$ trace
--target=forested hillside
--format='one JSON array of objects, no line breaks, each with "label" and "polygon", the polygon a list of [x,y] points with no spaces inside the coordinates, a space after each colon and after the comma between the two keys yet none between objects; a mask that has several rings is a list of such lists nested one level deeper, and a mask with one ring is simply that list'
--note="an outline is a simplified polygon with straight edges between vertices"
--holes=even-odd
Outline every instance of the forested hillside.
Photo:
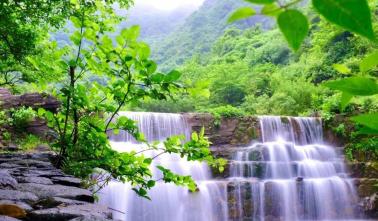
[{"label": "forested hillside", "polygon": [[[174,40],[168,41],[163,41],[166,45],[159,45],[164,53],[159,53],[164,59],[163,66],[174,60],[181,59],[175,64],[184,63],[177,68],[183,73],[182,82],[188,86],[190,91],[196,91],[195,96],[187,96],[185,102],[181,98],[169,105],[171,102],[155,104],[154,102],[146,102],[141,107],[157,111],[205,111],[217,107],[232,106],[238,108],[240,112],[256,114],[306,115],[321,112],[327,113],[338,110],[341,95],[331,91],[322,86],[323,82],[332,79],[342,78],[346,76],[335,69],[335,64],[343,64],[352,70],[356,70],[361,59],[377,47],[374,43],[354,34],[331,25],[305,6],[301,6],[306,8],[306,12],[310,17],[311,24],[310,33],[301,49],[297,52],[293,52],[287,45],[282,35],[276,26],[268,30],[258,23],[249,23],[247,30],[244,22],[240,27],[228,26],[226,19],[232,7],[225,9],[222,19],[214,19],[215,16],[207,16],[213,20],[201,20],[193,29],[186,25],[180,29],[185,31],[172,33]],[[369,100],[358,100],[357,103],[363,103],[365,108],[373,110],[378,102]],[[186,23],[194,21],[205,9],[209,10],[210,5],[204,5],[200,10],[189,17]],[[197,33],[202,28],[212,29],[221,26],[217,31],[205,31]],[[214,40],[207,41],[209,35],[213,37],[220,33],[222,34]],[[215,1],[227,5],[234,1]],[[271,23],[267,20],[259,20],[266,25]],[[374,26],[378,25],[376,16],[374,16]],[[173,53],[172,55],[165,59],[166,53]],[[192,53],[185,55],[185,48]],[[214,7],[213,12],[217,12],[220,8]],[[206,4],[215,3],[207,0]],[[369,105],[374,103],[374,108]],[[178,57],[175,53],[180,53]]]},{"label": "forested hillside", "polygon": [[226,0],[206,0],[201,7],[187,18],[184,23],[178,26],[173,32],[159,41],[149,41],[147,38],[147,42],[151,43],[152,52],[152,56],[159,65],[159,69],[166,70],[174,68],[179,66],[196,54],[206,54],[210,52],[213,44],[224,32],[228,27],[235,26],[241,29],[247,28],[259,23],[265,28],[269,28],[272,24],[272,20],[266,17],[260,16],[242,21],[235,24],[228,24],[227,19],[231,12],[237,8],[246,5],[246,3],[242,1]]}]

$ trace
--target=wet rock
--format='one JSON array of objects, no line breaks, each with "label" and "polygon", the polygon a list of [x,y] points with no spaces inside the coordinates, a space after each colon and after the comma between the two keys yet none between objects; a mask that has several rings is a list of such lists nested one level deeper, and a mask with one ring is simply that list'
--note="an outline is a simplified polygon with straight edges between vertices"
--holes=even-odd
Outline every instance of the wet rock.
[{"label": "wet rock", "polygon": [[358,179],[354,179],[355,187],[356,185],[358,195],[361,197],[367,197],[372,195],[378,191],[376,184],[378,183],[378,179],[371,179],[365,178],[362,178]]},{"label": "wet rock", "polygon": [[3,150],[8,151],[12,151],[10,152],[17,151],[19,150],[19,147],[16,145],[11,143],[2,148]]},{"label": "wet rock", "polygon": [[13,204],[0,204],[0,215],[2,215],[11,217],[16,218],[25,218],[26,216],[26,211],[22,208],[17,205]]},{"label": "wet rock", "polygon": [[378,193],[376,193],[371,196],[367,197],[365,197],[362,201],[362,207],[363,211],[369,218],[373,218],[378,219]]},{"label": "wet rock", "polygon": [[69,186],[80,187],[81,185],[82,180],[74,177],[64,176],[66,177],[51,177],[51,179],[55,184],[59,184]]},{"label": "wet rock", "polygon": [[33,202],[38,200],[38,197],[34,194],[30,192],[25,192],[17,190],[10,190],[0,189],[0,199],[5,200],[13,200],[29,202]]},{"label": "wet rock", "polygon": [[107,218],[92,216],[92,215],[90,216],[86,216],[80,217],[73,219],[69,220],[72,221],[110,221],[113,219],[107,219]]},{"label": "wet rock", "polygon": [[25,210],[26,211],[30,211],[34,209],[28,204],[20,201],[12,200],[0,200],[0,205],[5,204],[9,204],[16,205]]},{"label": "wet rock", "polygon": [[32,205],[36,209],[45,209],[62,206],[75,205],[82,205],[88,203],[83,201],[74,200],[58,197],[48,197],[50,198],[46,198],[39,201]]},{"label": "wet rock", "polygon": [[48,162],[32,159],[27,159],[25,160],[15,161],[12,163],[17,164],[23,166],[31,167],[42,168],[54,168],[50,162]]},{"label": "wet rock", "polygon": [[19,183],[33,183],[40,184],[51,185],[55,184],[49,179],[44,177],[21,177],[17,178],[17,180]]},{"label": "wet rock", "polygon": [[355,162],[353,163],[348,163],[348,166],[350,170],[351,174],[352,177],[359,178],[378,178],[378,162]]},{"label": "wet rock", "polygon": [[80,200],[88,202],[94,202],[94,199],[90,191],[85,189],[81,189],[76,187],[71,187],[60,185],[47,185],[31,183],[20,183],[17,187],[19,190],[30,191],[39,197],[42,198],[55,197],[53,196],[67,198],[71,199]]},{"label": "wet rock", "polygon": [[9,188],[14,189],[16,187],[17,183],[17,182],[10,174],[7,170],[0,170],[0,188]]},{"label": "wet rock", "polygon": [[73,205],[65,207],[60,207],[48,209],[41,210],[37,210],[30,213],[30,220],[37,221],[62,221],[69,220],[77,218],[90,217],[94,220],[105,220],[111,217],[110,211],[105,207],[95,204],[86,204],[82,205]]},{"label": "wet rock", "polygon": [[44,170],[32,169],[24,172],[20,171],[15,171],[11,173],[15,175],[16,176],[35,177],[43,177],[50,178],[56,176],[64,176],[64,173],[60,170],[56,169],[48,170]]},{"label": "wet rock", "polygon": [[51,150],[49,146],[47,145],[42,144],[37,146],[34,148],[35,151],[42,152],[50,151]]},{"label": "wet rock", "polygon": [[0,221],[19,221],[21,220],[12,217],[0,215]]}]

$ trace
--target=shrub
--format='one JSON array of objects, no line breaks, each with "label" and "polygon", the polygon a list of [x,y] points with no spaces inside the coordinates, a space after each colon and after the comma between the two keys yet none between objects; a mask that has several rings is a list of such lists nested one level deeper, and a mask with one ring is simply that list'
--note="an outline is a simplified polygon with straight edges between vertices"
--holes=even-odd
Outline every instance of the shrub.
[{"label": "shrub", "polygon": [[16,129],[22,129],[30,122],[36,117],[36,113],[31,107],[25,108],[27,107],[23,107],[21,108],[16,110],[12,110],[12,115],[11,113],[12,119],[12,124],[15,128]]}]

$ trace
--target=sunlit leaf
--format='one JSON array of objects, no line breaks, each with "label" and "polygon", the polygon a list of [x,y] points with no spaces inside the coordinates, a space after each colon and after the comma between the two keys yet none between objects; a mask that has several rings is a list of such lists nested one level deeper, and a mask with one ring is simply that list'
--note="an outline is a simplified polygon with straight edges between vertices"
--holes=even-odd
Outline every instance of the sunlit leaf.
[{"label": "sunlit leaf", "polygon": [[374,68],[378,65],[378,51],[375,52],[371,54],[370,54],[363,59],[360,64],[360,71],[362,72],[366,72]]},{"label": "sunlit leaf", "polygon": [[238,20],[245,19],[252,16],[256,14],[255,10],[253,8],[249,7],[243,7],[238,9],[228,18],[228,22],[234,22]]},{"label": "sunlit leaf", "polygon": [[257,4],[270,4],[276,1],[274,0],[244,0],[247,2]]},{"label": "sunlit leaf", "polygon": [[368,96],[373,95],[378,93],[378,86],[375,80],[365,77],[351,77],[343,79],[328,82],[324,84],[326,86],[332,89],[337,90],[348,93],[352,95],[364,96]]},{"label": "sunlit leaf", "polygon": [[333,64],[333,68],[337,71],[342,74],[350,74],[351,72],[351,70],[347,67],[345,65],[339,64]]},{"label": "sunlit leaf", "polygon": [[363,125],[374,130],[378,130],[378,113],[373,113],[371,114],[364,114],[353,117],[351,119],[355,122]]},{"label": "sunlit leaf", "polygon": [[261,11],[261,14],[269,16],[271,16],[275,17],[279,15],[282,11],[282,10],[277,4],[273,3],[272,4],[268,4],[263,7]]},{"label": "sunlit leaf", "polygon": [[278,17],[278,24],[280,29],[284,35],[291,48],[293,48],[295,51],[299,49],[303,41],[307,35],[309,30],[309,26],[307,18],[300,12],[301,11],[291,9],[284,12],[282,12]]},{"label": "sunlit leaf", "polygon": [[348,30],[356,33],[366,37],[371,40],[375,39],[375,37],[372,26],[370,9],[366,0],[312,0],[313,4],[316,10],[328,20],[333,23],[338,25]]},{"label": "sunlit leaf", "polygon": [[347,105],[353,97],[354,96],[346,92],[345,92],[343,93],[342,94],[341,100],[340,102],[341,110],[344,110],[345,109]]}]

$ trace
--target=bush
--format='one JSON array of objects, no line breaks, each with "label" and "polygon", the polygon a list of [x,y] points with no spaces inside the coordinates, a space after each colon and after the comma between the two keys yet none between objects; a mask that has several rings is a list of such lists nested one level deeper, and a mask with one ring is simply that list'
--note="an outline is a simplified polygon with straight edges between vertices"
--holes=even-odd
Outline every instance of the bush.
[{"label": "bush", "polygon": [[35,119],[36,115],[36,113],[31,107],[25,108],[27,107],[23,107],[21,108],[16,110],[12,110],[11,112],[12,120],[12,124],[15,128],[16,129],[24,129],[28,123]]}]

